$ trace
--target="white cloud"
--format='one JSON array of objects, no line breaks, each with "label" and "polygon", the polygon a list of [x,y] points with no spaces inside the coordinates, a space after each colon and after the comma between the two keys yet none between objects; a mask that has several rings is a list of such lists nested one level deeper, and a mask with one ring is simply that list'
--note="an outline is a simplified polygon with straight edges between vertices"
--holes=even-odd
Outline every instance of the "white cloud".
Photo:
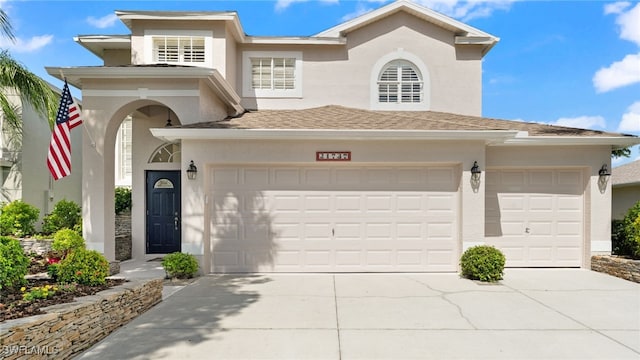
[{"label": "white cloud", "polygon": [[102,17],[98,18],[91,16],[86,19],[87,23],[97,28],[102,29],[110,27],[114,25],[118,20],[118,18],[116,14],[109,14]]},{"label": "white cloud", "polygon": [[620,35],[621,39],[627,40],[635,43],[635,44],[640,46],[640,3],[637,3],[632,9],[625,13],[620,13],[615,22],[620,26]]},{"label": "white cloud", "polygon": [[636,134],[640,134],[640,100],[631,105],[623,115],[617,130],[619,132]]},{"label": "white cloud", "polygon": [[604,11],[605,15],[610,14],[619,14],[621,13],[631,5],[631,3],[626,1],[619,1],[621,2],[610,3],[605,5],[604,7]]},{"label": "white cloud", "polygon": [[578,116],[580,117],[566,118],[560,118],[553,122],[549,124],[553,125],[564,126],[569,127],[587,129],[603,129],[606,127],[606,123],[605,119],[601,116]]},{"label": "white cloud", "polygon": [[374,9],[366,6],[362,3],[358,3],[354,12],[349,13],[343,16],[341,19],[344,22],[363,15],[373,10]]},{"label": "white cloud", "polygon": [[27,53],[34,52],[46,46],[51,43],[53,39],[53,35],[40,35],[28,39],[16,38],[14,42],[0,37],[0,48],[9,50],[13,52],[20,53]]},{"label": "white cloud", "polygon": [[482,18],[491,16],[494,10],[506,10],[510,9],[511,5],[516,0],[478,0],[474,1],[450,0],[413,0],[417,3],[444,14],[455,18],[460,19],[464,22],[477,18]]},{"label": "white cloud", "polygon": [[[596,91],[600,93],[605,92],[640,82],[640,53],[626,55],[622,60],[615,62],[606,67],[600,68],[595,74],[592,80]],[[604,14],[616,14],[617,16],[615,21],[619,28],[621,39],[630,41],[640,46],[640,2],[630,8],[631,3],[627,2],[618,2],[605,5],[604,10]]]},{"label": "white cloud", "polygon": [[[300,3],[307,2],[310,0],[277,0],[275,6],[275,11],[277,12],[281,12],[288,8],[291,5],[295,3]],[[339,0],[319,0],[320,2],[328,4],[335,4],[339,3]]]},{"label": "white cloud", "polygon": [[625,56],[623,60],[615,62],[608,67],[602,68],[597,71],[593,78],[593,83],[597,92],[606,92],[618,88],[640,82],[640,53]]}]

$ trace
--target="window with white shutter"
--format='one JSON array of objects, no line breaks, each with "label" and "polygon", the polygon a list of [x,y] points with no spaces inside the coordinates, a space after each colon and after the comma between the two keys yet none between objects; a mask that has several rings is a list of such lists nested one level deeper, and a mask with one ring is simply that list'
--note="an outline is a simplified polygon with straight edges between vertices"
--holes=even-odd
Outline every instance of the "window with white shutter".
[{"label": "window with white shutter", "polygon": [[152,30],[146,29],[144,35],[144,45],[145,43],[144,60],[144,64],[171,64],[204,67],[213,67],[213,34],[211,31],[197,30]]},{"label": "window with white shutter", "polygon": [[397,60],[391,62],[384,67],[378,79],[378,101],[381,103],[422,103],[424,94],[423,89],[423,82],[419,72],[413,64],[407,61],[401,60]]},{"label": "window with white shutter", "polygon": [[204,37],[186,36],[187,37],[167,36],[153,36],[153,61],[159,63],[187,63],[203,64],[205,61],[205,41]]},{"label": "window with white shutter", "polygon": [[301,76],[302,56],[300,52],[252,52],[243,53],[243,71],[244,75],[243,88],[243,96],[248,97],[301,97]]}]

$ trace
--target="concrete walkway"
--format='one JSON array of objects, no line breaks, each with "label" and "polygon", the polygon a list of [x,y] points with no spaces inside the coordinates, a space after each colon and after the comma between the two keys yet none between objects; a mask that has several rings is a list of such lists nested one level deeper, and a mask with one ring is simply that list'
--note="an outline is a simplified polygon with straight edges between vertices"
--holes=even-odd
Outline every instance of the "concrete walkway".
[{"label": "concrete walkway", "polygon": [[457,274],[273,274],[205,276],[179,290],[155,307],[81,355],[79,359],[613,359],[640,359],[640,285],[599,273],[575,269],[509,269],[500,285],[487,285],[459,278]]}]

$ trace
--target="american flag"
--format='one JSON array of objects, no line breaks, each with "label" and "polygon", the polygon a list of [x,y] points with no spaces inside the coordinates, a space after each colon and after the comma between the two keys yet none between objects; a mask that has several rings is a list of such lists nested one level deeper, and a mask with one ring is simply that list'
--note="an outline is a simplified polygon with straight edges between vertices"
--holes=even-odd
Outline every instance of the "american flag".
[{"label": "american flag", "polygon": [[70,92],[66,79],[65,81],[59,107],[56,118],[56,123],[53,130],[47,158],[47,165],[55,181],[71,174],[71,153],[70,130],[82,124],[82,120],[80,116],[80,109],[74,100]]}]

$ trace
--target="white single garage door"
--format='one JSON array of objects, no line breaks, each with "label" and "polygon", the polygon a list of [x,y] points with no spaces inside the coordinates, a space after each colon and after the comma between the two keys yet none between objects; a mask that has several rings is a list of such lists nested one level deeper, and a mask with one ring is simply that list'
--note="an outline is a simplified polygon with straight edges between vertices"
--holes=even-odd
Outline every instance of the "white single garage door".
[{"label": "white single garage door", "polygon": [[507,260],[506,266],[513,267],[577,267],[581,265],[584,242],[583,230],[584,214],[584,186],[582,170],[537,169],[533,170],[515,169],[487,170],[486,175],[485,234],[487,243],[502,250]]},{"label": "white single garage door", "polygon": [[213,167],[210,172],[211,256],[213,272],[323,272],[456,271],[459,253],[458,228],[458,206],[459,170],[453,166],[423,167],[365,167],[341,166],[325,167],[248,166],[244,167]]}]

